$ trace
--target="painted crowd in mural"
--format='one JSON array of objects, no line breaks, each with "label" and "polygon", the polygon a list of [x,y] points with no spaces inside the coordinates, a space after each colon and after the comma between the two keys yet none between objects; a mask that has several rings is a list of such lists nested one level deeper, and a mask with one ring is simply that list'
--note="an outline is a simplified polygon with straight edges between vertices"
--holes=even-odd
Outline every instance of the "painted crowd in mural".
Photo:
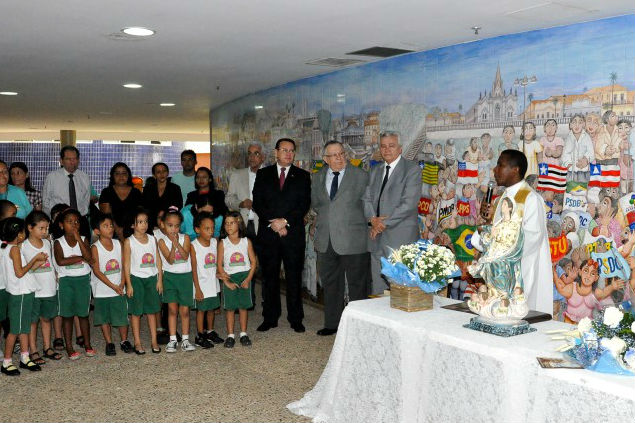
[{"label": "painted crowd in mural", "polygon": [[466,268],[479,254],[469,242],[478,222],[478,210],[500,152],[508,148],[524,151],[529,163],[526,179],[545,199],[554,275],[554,318],[574,322],[606,305],[629,299],[635,289],[635,277],[629,278],[635,264],[635,204],[634,180],[635,132],[631,131],[635,118],[635,41],[632,36],[635,15],[489,39],[390,59],[289,83],[238,99],[212,111],[212,164],[219,186],[225,184],[232,169],[244,167],[246,144],[257,140],[269,150],[280,136],[296,139],[298,166],[315,170],[322,166],[321,151],[325,142],[333,138],[343,143],[353,164],[369,169],[379,162],[378,143],[380,130],[398,130],[406,158],[420,162],[423,184],[419,209],[421,236],[452,248],[463,271],[462,279],[453,285],[452,296],[463,299],[478,289],[478,281],[471,278]]}]

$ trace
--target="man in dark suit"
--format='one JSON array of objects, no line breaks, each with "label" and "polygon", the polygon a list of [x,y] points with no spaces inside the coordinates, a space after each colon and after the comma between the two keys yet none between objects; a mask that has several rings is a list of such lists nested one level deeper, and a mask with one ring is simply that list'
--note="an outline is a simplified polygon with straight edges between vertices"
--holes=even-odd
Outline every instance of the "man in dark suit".
[{"label": "man in dark suit", "polygon": [[312,207],[317,214],[316,230],[314,244],[318,253],[317,264],[324,292],[324,327],[317,331],[317,335],[326,336],[336,333],[344,306],[345,279],[348,284],[348,296],[351,301],[367,298],[370,285],[370,256],[367,250],[367,221],[364,214],[364,205],[362,199],[368,183],[368,173],[348,163],[345,151],[341,143],[337,141],[329,141],[323,148],[323,157],[328,166],[324,168],[313,177],[311,192]]},{"label": "man in dark suit", "polygon": [[301,277],[305,253],[305,240],[304,217],[309,210],[311,198],[311,183],[309,173],[293,165],[295,153],[295,143],[292,139],[282,138],[277,141],[275,148],[276,164],[258,170],[253,190],[253,209],[259,217],[259,225],[256,242],[259,259],[263,273],[263,322],[256,330],[265,331],[277,327],[278,319],[281,315],[280,290],[279,274],[282,261],[285,270],[287,318],[292,328],[297,332],[305,332],[302,322],[304,316],[301,295]]},{"label": "man in dark suit", "polygon": [[385,132],[380,135],[380,152],[385,163],[374,167],[370,173],[369,181],[364,198],[365,215],[368,220],[369,232],[368,249],[371,253],[372,285],[372,294],[380,294],[388,285],[381,275],[381,269],[380,258],[389,254],[390,249],[397,249],[402,245],[414,242],[419,239],[418,213],[417,208],[422,186],[421,171],[417,163],[407,160],[401,156],[402,150],[398,132]]}]

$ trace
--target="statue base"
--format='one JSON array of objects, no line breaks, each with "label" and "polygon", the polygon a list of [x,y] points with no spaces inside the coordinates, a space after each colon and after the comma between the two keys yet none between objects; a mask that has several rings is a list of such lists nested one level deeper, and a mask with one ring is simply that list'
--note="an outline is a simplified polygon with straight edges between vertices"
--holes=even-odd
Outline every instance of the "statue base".
[{"label": "statue base", "polygon": [[536,331],[537,329],[531,327],[527,321],[523,320],[500,322],[498,322],[480,317],[470,318],[470,323],[463,325],[463,327],[503,337],[509,337],[519,335]]}]

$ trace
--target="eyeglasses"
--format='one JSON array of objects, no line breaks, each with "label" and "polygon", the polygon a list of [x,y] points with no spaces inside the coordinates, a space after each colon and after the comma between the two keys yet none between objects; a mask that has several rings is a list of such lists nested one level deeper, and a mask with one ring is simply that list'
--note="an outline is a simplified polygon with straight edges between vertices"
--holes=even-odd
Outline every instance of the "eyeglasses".
[{"label": "eyeglasses", "polygon": [[249,156],[253,156],[257,157],[261,156],[261,153],[257,151],[253,152],[248,152],[247,155]]},{"label": "eyeglasses", "polygon": [[293,153],[291,154],[295,153],[295,150],[293,149],[279,148],[278,150],[284,153]]},{"label": "eyeglasses", "polygon": [[344,152],[340,152],[342,153],[326,154],[325,153],[324,157],[331,158],[331,157],[339,159],[340,158],[344,158],[346,157],[346,153]]}]

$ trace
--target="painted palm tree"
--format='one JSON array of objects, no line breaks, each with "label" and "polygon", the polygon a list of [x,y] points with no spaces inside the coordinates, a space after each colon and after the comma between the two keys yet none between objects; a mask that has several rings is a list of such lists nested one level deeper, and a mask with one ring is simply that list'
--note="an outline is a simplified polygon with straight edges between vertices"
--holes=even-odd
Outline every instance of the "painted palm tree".
[{"label": "painted palm tree", "polygon": [[617,79],[617,74],[616,72],[612,72],[610,73],[611,87],[611,103],[610,101],[611,106],[611,110],[613,110],[614,101],[613,98],[614,86]]}]

